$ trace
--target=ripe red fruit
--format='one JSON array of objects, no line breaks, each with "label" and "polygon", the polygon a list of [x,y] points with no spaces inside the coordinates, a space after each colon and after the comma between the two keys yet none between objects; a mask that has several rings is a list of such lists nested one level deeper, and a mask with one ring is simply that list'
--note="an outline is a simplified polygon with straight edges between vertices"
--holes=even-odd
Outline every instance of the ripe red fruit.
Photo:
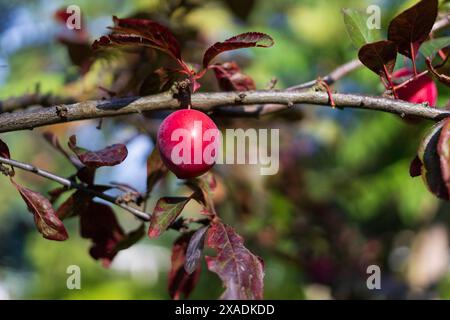
[{"label": "ripe red fruit", "polygon": [[157,136],[157,145],[161,154],[161,158],[165,165],[180,179],[186,179],[199,176],[208,171],[213,165],[218,153],[219,140],[218,139],[219,130],[213,121],[205,114],[199,111],[191,109],[183,109],[172,113],[164,120],[159,128]]},{"label": "ripe red fruit", "polygon": [[[436,85],[434,81],[430,77],[426,75],[422,75],[416,79],[404,86],[403,86],[396,90],[399,99],[407,101],[413,103],[423,103],[427,102],[431,106],[435,106],[437,101],[438,93]],[[394,81],[397,79],[402,78],[408,79],[413,76],[413,71],[407,68],[402,68],[392,74]]]}]

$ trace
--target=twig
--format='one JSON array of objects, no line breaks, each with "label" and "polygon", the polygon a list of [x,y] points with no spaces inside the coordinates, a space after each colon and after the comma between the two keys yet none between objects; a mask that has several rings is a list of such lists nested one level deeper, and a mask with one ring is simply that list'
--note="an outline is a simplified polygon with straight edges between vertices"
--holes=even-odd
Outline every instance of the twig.
[{"label": "twig", "polygon": [[150,215],[137,209],[127,205],[127,204],[119,202],[117,198],[94,190],[89,189],[88,185],[75,183],[75,182],[65,178],[56,175],[47,171],[38,168],[32,165],[24,163],[14,160],[0,157],[0,163],[6,164],[27,171],[56,182],[62,185],[72,189],[76,189],[82,191],[91,195],[97,197],[114,204],[131,213],[138,218],[144,221],[150,221]]},{"label": "twig", "polygon": [[[94,101],[88,101],[67,105],[61,105],[40,109],[33,112],[18,112],[0,115],[0,132],[6,132],[36,128],[47,125],[71,121],[109,117],[156,110],[171,110],[180,108],[179,101],[172,96],[170,92],[139,98],[128,98]],[[198,93],[192,95],[192,102],[193,108],[205,111],[216,111],[220,114],[229,114],[233,116],[259,116],[285,109],[295,104],[304,104],[325,105],[329,103],[328,93],[309,91],[256,91],[234,92]],[[425,119],[438,120],[450,116],[450,111],[433,108],[428,108],[423,105],[388,98],[336,93],[333,96],[336,106],[342,108],[352,108],[382,111],[402,115],[414,116]],[[249,107],[236,108],[231,106],[244,106],[249,104]]]},{"label": "twig", "polygon": [[[353,71],[362,66],[362,63],[357,59],[348,62],[340,66],[324,77],[320,79],[326,83],[326,84],[331,85],[349,73]],[[307,82],[287,88],[287,90],[291,91],[300,90],[312,87],[318,83],[318,80],[314,80]]]}]

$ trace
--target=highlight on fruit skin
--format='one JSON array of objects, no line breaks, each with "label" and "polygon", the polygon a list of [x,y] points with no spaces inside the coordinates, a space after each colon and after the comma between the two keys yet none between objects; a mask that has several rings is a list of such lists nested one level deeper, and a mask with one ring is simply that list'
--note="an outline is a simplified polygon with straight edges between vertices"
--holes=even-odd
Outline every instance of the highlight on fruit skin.
[{"label": "highlight on fruit skin", "polygon": [[[437,102],[438,94],[437,87],[435,83],[432,78],[425,74],[423,74],[416,79],[405,85],[397,89],[396,92],[399,99],[413,103],[428,103],[429,106],[435,107]],[[391,75],[394,81],[402,79],[408,79],[412,77],[414,73],[411,69],[405,67],[398,70]]]},{"label": "highlight on fruit skin", "polygon": [[219,131],[213,120],[204,113],[193,109],[182,109],[174,112],[164,119],[158,130],[157,139],[157,144],[162,160],[169,170],[173,172],[179,179],[187,179],[197,177],[207,172],[214,166],[219,150]]}]

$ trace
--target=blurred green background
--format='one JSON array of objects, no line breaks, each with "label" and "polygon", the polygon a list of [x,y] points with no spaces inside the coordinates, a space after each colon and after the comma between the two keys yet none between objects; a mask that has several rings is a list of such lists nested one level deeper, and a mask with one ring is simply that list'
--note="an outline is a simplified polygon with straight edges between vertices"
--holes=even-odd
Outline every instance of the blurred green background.
[{"label": "blurred green background", "polygon": [[[301,105],[290,111],[261,119],[216,119],[221,128],[248,127],[279,128],[281,138],[280,173],[266,178],[247,166],[216,166],[220,189],[216,194],[219,214],[245,238],[247,246],[265,260],[265,299],[323,299],[450,298],[449,243],[450,206],[429,193],[420,178],[409,178],[409,165],[430,122],[406,122],[396,116],[377,112],[343,110]],[[241,32],[256,31],[266,32],[276,40],[271,49],[242,50],[223,55],[222,60],[236,60],[263,90],[275,76],[278,89],[301,83],[326,74],[338,66],[357,57],[357,49],[353,48],[344,26],[341,9],[347,7],[365,10],[370,3],[382,7],[383,37],[390,19],[415,1],[298,0],[258,1],[252,0],[194,1],[120,0],[86,1],[0,1],[0,100],[36,91],[85,99],[105,97],[98,86],[113,87],[124,95],[136,94],[135,89],[117,88],[118,78],[130,84],[138,75],[129,70],[125,77],[117,71],[136,62],[126,53],[96,61],[84,76],[72,63],[66,47],[56,40],[63,31],[52,16],[57,9],[74,3],[80,7],[90,41],[106,33],[112,16],[150,16],[169,25],[183,42],[183,55],[188,62],[201,62],[201,52],[210,44]],[[167,299],[167,275],[170,265],[170,248],[177,234],[172,230],[157,240],[142,239],[136,246],[119,253],[111,267],[107,270],[89,256],[89,242],[78,235],[77,220],[67,220],[70,240],[60,243],[44,240],[35,229],[32,216],[6,177],[0,177],[0,299]],[[77,134],[80,146],[97,150],[110,143],[126,143],[130,153],[126,161],[117,167],[99,170],[97,182],[119,181],[128,183],[143,191],[145,187],[145,162],[152,149],[155,129],[164,114],[157,113],[143,118],[133,116],[103,120],[102,130],[97,130],[98,120],[52,126],[42,129],[1,134],[1,138],[10,146],[12,158],[30,163],[67,177],[73,173],[70,164],[45,142],[40,133],[51,129],[65,145],[70,134]],[[382,87],[375,74],[361,68],[334,85],[336,91],[380,95]],[[204,266],[200,281],[190,298],[194,299],[219,297],[222,291],[220,280]],[[168,180],[158,185],[148,207],[152,208],[158,196],[182,194],[187,191],[171,175]],[[30,188],[44,192],[57,186],[29,173],[17,172],[19,181]],[[367,267],[373,263],[381,267],[381,290],[367,290]],[[66,268],[77,264],[81,269],[81,290],[68,290]],[[139,224],[126,213],[114,208],[123,226],[129,231]],[[439,106],[445,106],[450,97],[449,89],[439,85]],[[213,77],[204,79],[202,90],[217,90]],[[184,214],[197,215],[201,207],[191,203]],[[398,58],[399,67],[409,62]]]}]

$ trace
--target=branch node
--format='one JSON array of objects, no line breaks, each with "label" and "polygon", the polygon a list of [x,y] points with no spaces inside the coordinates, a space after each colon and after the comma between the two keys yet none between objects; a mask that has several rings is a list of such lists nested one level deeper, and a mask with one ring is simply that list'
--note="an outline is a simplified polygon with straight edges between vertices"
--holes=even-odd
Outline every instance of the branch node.
[{"label": "branch node", "polygon": [[61,119],[66,120],[67,120],[68,110],[67,106],[63,105],[57,105],[56,108],[56,113]]}]

